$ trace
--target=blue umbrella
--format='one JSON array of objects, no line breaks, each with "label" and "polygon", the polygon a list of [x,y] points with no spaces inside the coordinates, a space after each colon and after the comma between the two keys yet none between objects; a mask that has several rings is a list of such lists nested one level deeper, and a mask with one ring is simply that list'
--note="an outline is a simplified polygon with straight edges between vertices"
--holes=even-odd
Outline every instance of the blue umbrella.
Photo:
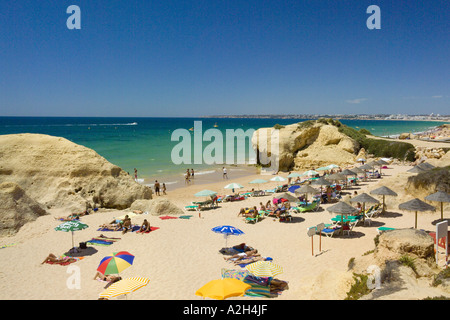
[{"label": "blue umbrella", "polygon": [[241,235],[245,233],[241,230],[232,226],[226,225],[221,225],[223,226],[218,226],[211,229],[214,232],[218,233],[223,234],[226,240],[226,248],[227,246],[227,240],[229,235]]},{"label": "blue umbrella", "polygon": [[299,185],[295,185],[288,188],[288,190],[289,192],[294,193],[295,191],[296,190],[302,186]]}]

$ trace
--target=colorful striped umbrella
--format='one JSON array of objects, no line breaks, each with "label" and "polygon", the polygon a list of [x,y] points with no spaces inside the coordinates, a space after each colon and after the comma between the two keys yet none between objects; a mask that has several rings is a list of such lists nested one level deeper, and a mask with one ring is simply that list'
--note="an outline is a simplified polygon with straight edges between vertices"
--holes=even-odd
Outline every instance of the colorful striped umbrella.
[{"label": "colorful striped umbrella", "polygon": [[97,270],[105,275],[114,274],[118,274],[133,264],[134,256],[128,252],[124,251],[116,252],[110,255],[103,258],[98,266]]},{"label": "colorful striped umbrella", "polygon": [[213,280],[203,286],[195,292],[195,295],[203,297],[203,298],[208,297],[218,300],[223,300],[227,298],[232,297],[243,296],[246,290],[250,289],[252,287],[248,284],[247,284],[240,280],[232,278],[227,278],[223,279]]},{"label": "colorful striped umbrella", "polygon": [[110,285],[106,290],[99,294],[99,298],[105,298],[109,299],[110,298],[128,294],[137,290],[145,286],[149,283],[150,279],[141,277],[133,277],[131,278],[124,279]]},{"label": "colorful striped umbrella", "polygon": [[246,266],[246,268],[249,272],[258,277],[273,277],[279,274],[283,273],[283,268],[280,266],[270,261],[259,261],[250,264]]}]

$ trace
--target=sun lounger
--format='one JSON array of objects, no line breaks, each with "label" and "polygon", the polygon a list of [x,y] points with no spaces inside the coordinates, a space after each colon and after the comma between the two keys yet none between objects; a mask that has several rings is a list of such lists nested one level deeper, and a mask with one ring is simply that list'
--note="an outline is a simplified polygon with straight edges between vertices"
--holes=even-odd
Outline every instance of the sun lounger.
[{"label": "sun lounger", "polygon": [[388,231],[395,230],[395,228],[384,227],[380,227],[378,228],[377,229],[378,233],[381,234],[384,232]]},{"label": "sun lounger", "polygon": [[264,217],[264,212],[259,212],[256,217],[246,217],[245,220],[246,223],[255,223],[261,221]]},{"label": "sun lounger", "polygon": [[316,211],[319,209],[320,204],[320,200],[314,200],[312,203],[304,207],[300,206],[292,208],[294,212],[299,213],[309,212]]}]

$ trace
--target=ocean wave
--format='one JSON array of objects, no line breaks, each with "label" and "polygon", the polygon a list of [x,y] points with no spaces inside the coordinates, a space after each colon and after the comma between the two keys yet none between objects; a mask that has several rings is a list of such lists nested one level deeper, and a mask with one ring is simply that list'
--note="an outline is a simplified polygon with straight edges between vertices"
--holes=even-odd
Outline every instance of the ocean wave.
[{"label": "ocean wave", "polygon": [[[165,183],[166,186],[169,185],[175,184],[179,182],[180,181],[170,181],[168,182],[160,182],[160,186],[162,186],[162,183]],[[152,188],[154,187],[154,183],[148,183],[150,184],[146,184],[144,185]]]}]

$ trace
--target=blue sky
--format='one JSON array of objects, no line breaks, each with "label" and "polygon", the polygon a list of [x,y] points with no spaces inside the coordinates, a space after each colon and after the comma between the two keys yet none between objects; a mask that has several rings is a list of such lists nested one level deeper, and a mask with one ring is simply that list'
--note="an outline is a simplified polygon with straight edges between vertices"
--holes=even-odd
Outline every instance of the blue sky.
[{"label": "blue sky", "polygon": [[[124,1],[78,1],[74,0],[10,1],[2,0],[0,4],[0,116],[191,116],[229,114],[342,114],[367,113],[450,114],[450,5],[448,1],[335,1],[322,0],[270,1],[169,1],[134,0]],[[77,4],[81,10],[81,30],[70,30],[66,27],[67,7]],[[365,23],[370,16],[366,11],[371,4],[381,8],[381,30],[369,30]]]}]

